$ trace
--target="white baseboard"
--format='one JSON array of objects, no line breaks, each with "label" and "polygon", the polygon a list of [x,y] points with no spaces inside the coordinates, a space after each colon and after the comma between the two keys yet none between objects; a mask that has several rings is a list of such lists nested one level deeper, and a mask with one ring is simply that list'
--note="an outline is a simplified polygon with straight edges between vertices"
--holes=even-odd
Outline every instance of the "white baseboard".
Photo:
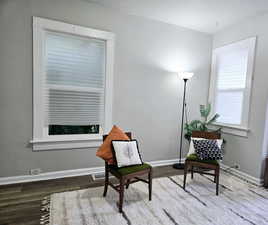
[{"label": "white baseboard", "polygon": [[43,173],[36,175],[28,175],[18,176],[4,177],[0,178],[0,185],[13,184],[17,183],[21,183],[37,181],[55,179],[67,177],[70,177],[87,175],[101,172],[102,170],[103,172],[103,167],[95,167],[93,168],[87,168],[71,170],[58,171],[52,172]]},{"label": "white baseboard", "polygon": [[[72,170],[68,170],[51,172],[43,173],[36,175],[28,175],[18,176],[4,177],[0,178],[0,185],[5,185],[10,184],[21,183],[37,181],[46,180],[56,179],[60,178],[71,177],[87,175],[92,175],[102,173],[104,172],[104,167],[93,167],[91,168],[85,168]],[[178,162],[178,159],[172,159],[168,160],[164,160],[154,161],[148,162],[154,167],[170,165],[171,165]]]},{"label": "white baseboard", "polygon": [[[3,185],[19,183],[31,182],[45,180],[57,179],[61,178],[70,177],[99,174],[104,172],[104,167],[94,167],[90,168],[85,168],[72,170],[68,170],[51,172],[44,173],[37,175],[26,175],[20,176],[4,177],[0,178],[0,185]],[[232,168],[229,169],[229,167],[223,164],[221,164],[221,169],[225,170],[228,169],[228,172],[231,174],[256,185],[261,186],[263,185],[263,179],[260,179],[252,176],[236,169]],[[178,162],[178,159],[172,159],[168,160],[162,160],[148,162],[154,167],[157,167],[162,166],[171,165]],[[182,162],[184,162],[184,159],[182,159]]]},{"label": "white baseboard", "polygon": [[222,164],[221,165],[221,169],[226,170],[224,171],[228,172],[233,175],[239,177],[239,178],[251,183],[252,183],[258,186],[262,186],[264,181],[262,180],[264,179],[257,178],[250,175],[239,170],[234,168],[230,168],[229,166]]},{"label": "white baseboard", "polygon": [[[104,172],[104,167],[94,167],[90,168],[85,168],[72,170],[68,170],[51,172],[44,173],[37,175],[26,175],[20,176],[4,177],[0,178],[0,185],[3,185],[19,183],[31,182],[45,180],[57,179],[61,178],[70,177],[99,174]],[[223,164],[221,164],[221,169],[225,170],[228,169],[228,172],[231,174],[256,185],[261,186],[263,185],[263,179],[260,179],[252,176],[236,169],[232,168],[229,169],[229,167]],[[154,167],[157,167],[162,166],[171,165],[178,162],[178,159],[172,159],[168,160],[162,160],[148,162]],[[184,162],[184,159],[182,159],[182,162]]]},{"label": "white baseboard", "polygon": [[[164,160],[152,161],[148,163],[153,167],[165,166],[170,165],[174,165],[172,164],[177,163],[180,161],[177,159],[172,159],[168,160]],[[182,159],[182,163],[184,163],[185,159]]]}]

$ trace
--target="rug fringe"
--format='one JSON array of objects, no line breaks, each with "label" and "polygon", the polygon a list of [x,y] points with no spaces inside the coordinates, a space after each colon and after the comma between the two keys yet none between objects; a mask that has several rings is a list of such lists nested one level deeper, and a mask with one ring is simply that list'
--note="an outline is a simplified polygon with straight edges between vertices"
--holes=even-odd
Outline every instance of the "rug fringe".
[{"label": "rug fringe", "polygon": [[49,225],[50,223],[50,196],[47,196],[46,198],[45,196],[41,202],[41,212],[40,225]]}]

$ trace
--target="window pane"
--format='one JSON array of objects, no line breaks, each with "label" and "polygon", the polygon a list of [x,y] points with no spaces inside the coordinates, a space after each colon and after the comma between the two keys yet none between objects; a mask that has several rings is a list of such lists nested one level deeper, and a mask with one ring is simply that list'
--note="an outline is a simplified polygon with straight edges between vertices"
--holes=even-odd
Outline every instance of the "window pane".
[{"label": "window pane", "polygon": [[217,56],[217,75],[218,79],[217,84],[217,89],[221,89],[222,90],[226,89],[245,88],[246,86],[247,63],[248,59],[248,49],[241,48],[243,49],[236,49],[232,51],[225,51],[221,53]]},{"label": "window pane", "polygon": [[49,125],[49,135],[58,135],[75,134],[98,134],[99,132],[99,125],[82,126],[78,126],[62,125]]},{"label": "window pane", "polygon": [[218,122],[225,124],[226,126],[231,125],[235,125],[243,127],[248,127],[249,106],[251,83],[253,72],[253,63],[255,51],[256,37],[249,38],[217,48],[213,52],[212,62],[211,85],[209,98],[212,104],[212,111],[219,114]]},{"label": "window pane", "polygon": [[220,116],[217,121],[217,122],[237,125],[241,124],[242,116],[243,93],[243,91],[230,91],[226,92],[222,91],[217,92],[216,101],[216,111]]},{"label": "window pane", "polygon": [[44,82],[46,100],[47,124],[49,128],[49,135],[64,134],[79,134],[90,133],[96,125],[99,132],[99,126],[103,126],[104,116],[105,69],[106,45],[106,41],[90,38],[86,38],[76,35],[72,35],[55,32],[46,32],[46,79]]}]

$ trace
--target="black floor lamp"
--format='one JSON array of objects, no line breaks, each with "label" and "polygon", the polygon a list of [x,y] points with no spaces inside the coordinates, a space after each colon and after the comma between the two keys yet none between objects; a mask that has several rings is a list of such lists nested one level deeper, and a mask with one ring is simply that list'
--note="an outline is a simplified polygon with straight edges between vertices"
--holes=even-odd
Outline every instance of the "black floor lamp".
[{"label": "black floor lamp", "polygon": [[174,164],[173,163],[173,168],[178,169],[184,169],[184,163],[182,163],[182,141],[183,137],[184,121],[185,108],[186,104],[185,100],[186,94],[187,81],[195,74],[193,73],[187,72],[183,72],[178,74],[181,79],[183,79],[184,83],[183,100],[182,110],[181,127],[180,141],[179,156],[179,162]]}]

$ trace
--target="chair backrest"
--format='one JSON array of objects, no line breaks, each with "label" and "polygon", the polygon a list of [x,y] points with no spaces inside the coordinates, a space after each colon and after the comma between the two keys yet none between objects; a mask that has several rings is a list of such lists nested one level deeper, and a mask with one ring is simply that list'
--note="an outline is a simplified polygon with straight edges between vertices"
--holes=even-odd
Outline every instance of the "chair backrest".
[{"label": "chair backrest", "polygon": [[[132,139],[132,135],[131,132],[125,132],[125,134],[130,138],[128,139]],[[106,160],[105,163],[105,172],[108,168],[108,164]],[[103,141],[105,141],[106,137],[107,139],[108,134],[104,135],[103,136]]]},{"label": "chair backrest", "polygon": [[219,139],[221,138],[221,134],[219,132],[215,132],[201,131],[193,131],[192,133],[192,137],[198,138],[213,139]]},{"label": "chair backrest", "polygon": [[[132,139],[132,135],[131,132],[126,132],[125,134],[130,138],[128,139]],[[105,140],[108,135],[103,135],[103,142]]]}]

